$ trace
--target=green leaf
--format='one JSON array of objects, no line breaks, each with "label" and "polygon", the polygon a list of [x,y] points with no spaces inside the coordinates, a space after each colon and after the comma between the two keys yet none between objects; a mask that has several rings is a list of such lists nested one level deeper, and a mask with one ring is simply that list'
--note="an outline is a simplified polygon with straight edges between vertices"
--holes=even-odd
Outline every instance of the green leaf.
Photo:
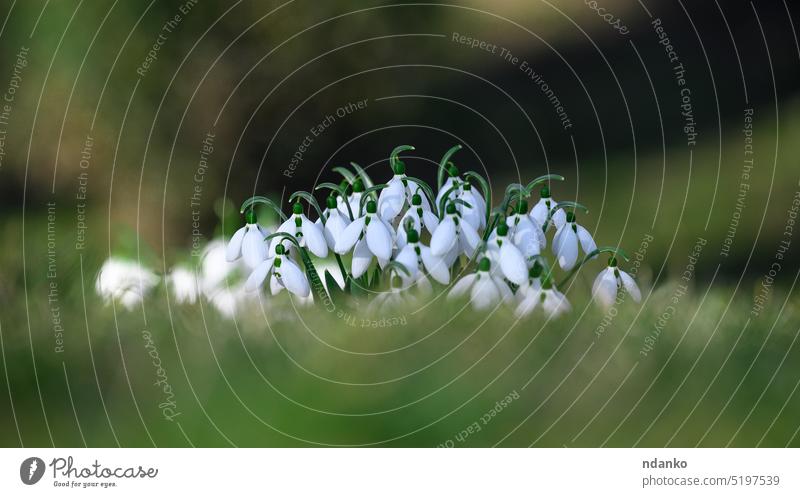
[{"label": "green leaf", "polygon": [[363,183],[366,188],[372,187],[374,183],[373,182],[370,177],[367,173],[361,166],[354,162],[349,163],[357,173],[362,179]]},{"label": "green leaf", "polygon": [[348,183],[352,185],[355,181],[356,177],[352,172],[347,169],[343,167],[333,167],[332,171],[336,172],[343,176]]}]

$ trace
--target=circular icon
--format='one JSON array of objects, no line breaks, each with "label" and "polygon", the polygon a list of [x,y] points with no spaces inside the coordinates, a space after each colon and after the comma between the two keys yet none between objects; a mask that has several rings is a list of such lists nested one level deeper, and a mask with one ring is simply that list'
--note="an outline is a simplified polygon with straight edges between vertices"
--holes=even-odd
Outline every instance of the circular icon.
[{"label": "circular icon", "polygon": [[45,468],[45,464],[43,460],[37,457],[29,457],[23,461],[20,467],[20,477],[23,483],[27,485],[32,485],[37,483],[41,479],[44,474]]}]

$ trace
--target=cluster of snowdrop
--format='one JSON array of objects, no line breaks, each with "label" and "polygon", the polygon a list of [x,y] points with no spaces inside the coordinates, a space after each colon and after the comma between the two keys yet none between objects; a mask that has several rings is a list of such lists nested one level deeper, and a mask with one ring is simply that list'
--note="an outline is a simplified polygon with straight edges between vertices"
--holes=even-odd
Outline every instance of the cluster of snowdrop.
[{"label": "cluster of snowdrop", "polygon": [[[438,287],[446,290],[449,299],[468,298],[474,310],[486,310],[501,305],[511,305],[519,317],[540,308],[551,317],[570,311],[570,304],[554,283],[556,265],[568,274],[557,284],[562,287],[582,265],[604,253],[610,254],[607,267],[597,276],[593,286],[593,296],[600,305],[611,306],[621,290],[627,291],[637,303],[641,296],[634,279],[618,267],[618,258],[628,259],[619,247],[598,247],[589,232],[578,223],[576,212],[588,210],[577,202],[553,200],[549,185],[564,178],[555,174],[542,176],[525,185],[516,182],[507,187],[499,205],[492,207],[492,193],[485,179],[473,170],[462,174],[449,158],[462,147],[450,148],[440,162],[436,194],[426,182],[408,175],[399,154],[414,147],[401,145],[393,150],[388,161],[393,174],[386,183],[374,184],[367,172],[352,162],[353,169],[335,168],[344,178],[341,183],[321,183],[316,189],[330,191],[323,210],[310,192],[299,191],[290,196],[291,215],[287,217],[277,204],[262,196],[248,198],[241,207],[246,223],[229,240],[225,252],[228,263],[241,262],[249,273],[243,289],[252,293],[267,285],[273,296],[285,290],[303,299],[330,299],[333,293],[363,294],[365,290],[381,290],[370,305],[374,307],[397,305],[431,293]],[[260,205],[273,209],[283,222],[271,231],[259,224],[254,208]],[[323,260],[333,253],[339,272],[338,279],[327,271],[321,279],[312,259]],[[315,222],[308,218],[302,200],[318,214]],[[539,197],[533,208],[529,208],[529,199],[537,192]]]}]

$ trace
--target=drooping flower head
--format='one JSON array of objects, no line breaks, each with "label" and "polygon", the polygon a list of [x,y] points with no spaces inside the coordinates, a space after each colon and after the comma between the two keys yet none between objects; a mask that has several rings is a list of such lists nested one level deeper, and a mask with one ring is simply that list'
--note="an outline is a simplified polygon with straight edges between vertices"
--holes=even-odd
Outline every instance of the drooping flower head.
[{"label": "drooping flower head", "polygon": [[252,292],[258,289],[269,275],[271,294],[276,295],[284,288],[299,297],[307,297],[310,293],[309,283],[305,275],[298,265],[289,257],[283,244],[277,244],[275,248],[275,255],[262,262],[251,274],[245,284],[245,289]]},{"label": "drooping flower head", "polygon": [[429,281],[427,280],[426,273],[440,283],[445,285],[449,283],[450,279],[450,272],[448,267],[442,258],[432,255],[430,248],[421,243],[418,232],[414,228],[406,230],[407,243],[397,254],[394,260],[405,268],[409,273],[407,277],[410,283],[416,283],[423,292],[429,293],[432,289]]},{"label": "drooping flower head", "polygon": [[512,301],[513,295],[508,285],[500,278],[493,276],[491,272],[491,261],[487,258],[482,258],[479,263],[477,272],[464,276],[457,282],[453,286],[447,297],[451,299],[462,297],[469,291],[470,297],[470,302],[473,308],[478,311],[492,308],[504,301]]},{"label": "drooping flower head", "polygon": [[531,211],[530,216],[534,223],[545,231],[551,226],[555,225],[556,229],[562,228],[566,221],[566,213],[560,208],[551,213],[552,209],[558,204],[551,196],[550,188],[545,184],[540,190],[540,199]]},{"label": "drooping flower head", "polygon": [[585,254],[591,254],[597,247],[590,233],[583,227],[577,224],[574,212],[568,212],[566,215],[565,224],[558,229],[552,243],[553,254],[557,257],[560,267],[565,270],[569,270],[574,267],[578,259],[579,245]]},{"label": "drooping flower head", "polygon": [[476,230],[471,224],[462,221],[456,207],[455,203],[450,203],[446,206],[444,219],[439,224],[432,235],[430,248],[433,255],[444,259],[449,267],[460,254],[472,258],[481,241],[481,239]]},{"label": "drooping flower head", "polygon": [[[284,232],[293,235],[298,241],[301,247],[306,247],[312,253],[318,257],[322,258],[327,256],[328,252],[328,245],[324,234],[321,228],[316,224],[308,219],[303,212],[303,206],[297,201],[293,206],[293,214],[278,228],[278,232]],[[289,245],[288,240],[280,241],[279,238],[274,238],[269,248],[269,256],[274,255],[277,245],[283,243],[286,249]]]},{"label": "drooping flower head", "polygon": [[611,306],[617,298],[617,294],[620,289],[623,289],[629,293],[635,302],[640,302],[641,298],[641,293],[634,279],[627,273],[619,269],[616,257],[611,256],[609,259],[607,267],[598,274],[593,284],[592,291],[594,299],[602,306],[607,308]]},{"label": "drooping flower head", "polygon": [[323,230],[324,237],[330,250],[334,250],[336,242],[350,223],[349,217],[338,209],[337,198],[342,198],[331,195],[326,199],[326,208],[324,212],[325,222],[323,222],[323,218],[319,218],[316,222],[317,227]]},{"label": "drooping flower head", "polygon": [[394,243],[393,236],[393,231],[377,213],[377,205],[375,201],[369,199],[366,203],[366,212],[347,226],[336,243],[334,251],[339,254],[344,254],[353,249],[352,268],[352,277],[357,278],[365,273],[374,255],[382,266],[391,258]]},{"label": "drooping flower head", "polygon": [[232,262],[242,257],[246,265],[253,269],[268,257],[268,249],[264,238],[269,235],[268,231],[257,223],[257,217],[254,210],[250,209],[245,212],[246,224],[234,233],[228,244],[226,252],[226,258],[228,262]]}]

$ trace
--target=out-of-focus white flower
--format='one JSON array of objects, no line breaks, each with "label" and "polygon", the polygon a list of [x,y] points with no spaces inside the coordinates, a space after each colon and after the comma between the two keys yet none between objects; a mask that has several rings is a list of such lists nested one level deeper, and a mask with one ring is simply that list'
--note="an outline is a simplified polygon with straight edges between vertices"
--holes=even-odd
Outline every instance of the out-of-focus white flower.
[{"label": "out-of-focus white flower", "polygon": [[430,248],[433,255],[444,259],[449,268],[459,255],[462,254],[472,257],[481,241],[480,237],[472,225],[461,220],[454,203],[447,204],[445,218],[438,225],[431,238]]},{"label": "out-of-focus white flower", "polygon": [[[328,252],[328,244],[322,229],[303,214],[303,209],[300,203],[293,204],[293,214],[279,227],[277,232],[284,232],[293,235],[297,240],[300,246],[308,248],[309,251],[318,257],[322,258],[327,256]],[[275,248],[282,243],[279,236],[272,239],[269,249],[268,255],[271,257],[275,255]],[[288,248],[290,241],[286,240],[283,243],[284,248]]]},{"label": "out-of-focus white flower", "polygon": [[366,214],[358,218],[347,227],[337,241],[334,251],[340,254],[344,254],[350,251],[354,246],[351,271],[353,278],[357,278],[364,274],[368,268],[374,255],[382,266],[386,264],[391,257],[394,244],[394,234],[390,226],[385,223],[377,213],[377,204],[370,199],[366,204]]},{"label": "out-of-focus white flower", "polygon": [[624,288],[631,296],[635,302],[640,302],[641,298],[641,293],[633,278],[627,273],[621,270],[617,266],[617,261],[614,256],[609,259],[608,267],[601,271],[596,278],[593,284],[592,291],[594,299],[602,306],[607,308],[614,304],[619,289]]},{"label": "out-of-focus white flower", "polygon": [[423,226],[432,234],[439,224],[439,220],[430,209],[429,205],[422,195],[417,193],[412,195],[411,200],[411,206],[401,219],[399,224],[400,228],[397,233],[397,246],[402,249],[406,243],[406,232],[405,227],[410,225],[415,230],[421,234]]},{"label": "out-of-focus white flower", "polygon": [[578,249],[579,243],[583,251],[587,255],[594,251],[597,247],[590,233],[584,228],[575,222],[575,216],[573,212],[566,213],[566,223],[559,228],[553,240],[552,249],[555,256],[557,257],[560,267],[565,270],[570,270],[575,266],[578,256]]},{"label": "out-of-focus white flower", "polygon": [[324,224],[321,218],[317,220],[315,224],[322,229],[327,243],[330,250],[334,250],[336,242],[346,228],[350,223],[348,215],[342,213],[337,207],[337,197],[329,196],[327,200],[327,207],[323,213],[327,221]]},{"label": "out-of-focus white flower", "polygon": [[374,313],[383,310],[399,307],[414,302],[414,298],[406,292],[407,284],[398,274],[393,274],[390,280],[390,289],[375,296],[368,306],[368,313]]},{"label": "out-of-focus white flower", "polygon": [[95,281],[96,292],[109,304],[112,300],[122,304],[126,309],[131,310],[143,301],[144,297],[159,283],[159,277],[154,273],[137,262],[111,257],[104,262]]},{"label": "out-of-focus white flower", "polygon": [[531,313],[537,306],[541,306],[546,315],[550,318],[555,318],[570,311],[571,306],[565,296],[555,288],[549,278],[543,283],[539,284],[538,279],[532,278],[527,285],[521,286],[518,290],[518,297],[520,302],[515,311],[515,315],[519,317],[525,316]]},{"label": "out-of-focus white flower", "polygon": [[551,196],[549,187],[545,185],[540,189],[540,199],[531,211],[530,216],[533,222],[541,228],[547,229],[554,224],[558,230],[566,223],[566,213],[560,208],[554,212],[548,223],[548,218],[550,211],[558,204]]},{"label": "out-of-focus white flower", "polygon": [[181,267],[177,267],[172,269],[168,277],[168,284],[174,295],[175,299],[178,304],[193,304],[197,301],[199,292],[198,278],[194,271]]},{"label": "out-of-focus white flower", "polygon": [[298,265],[287,255],[283,245],[279,244],[276,247],[276,255],[262,262],[249,276],[245,284],[245,290],[250,291],[255,291],[262,285],[266,278],[270,275],[270,288],[272,295],[276,295],[284,288],[299,297],[307,297],[310,293],[309,283],[305,275]]},{"label": "out-of-focus white flower", "polygon": [[491,261],[487,258],[483,258],[479,263],[477,272],[464,276],[457,282],[453,286],[448,296],[449,299],[459,298],[470,291],[470,302],[473,308],[478,311],[488,309],[495,306],[504,301],[510,301],[514,298],[511,290],[508,286],[502,279],[492,276],[491,271]]}]

